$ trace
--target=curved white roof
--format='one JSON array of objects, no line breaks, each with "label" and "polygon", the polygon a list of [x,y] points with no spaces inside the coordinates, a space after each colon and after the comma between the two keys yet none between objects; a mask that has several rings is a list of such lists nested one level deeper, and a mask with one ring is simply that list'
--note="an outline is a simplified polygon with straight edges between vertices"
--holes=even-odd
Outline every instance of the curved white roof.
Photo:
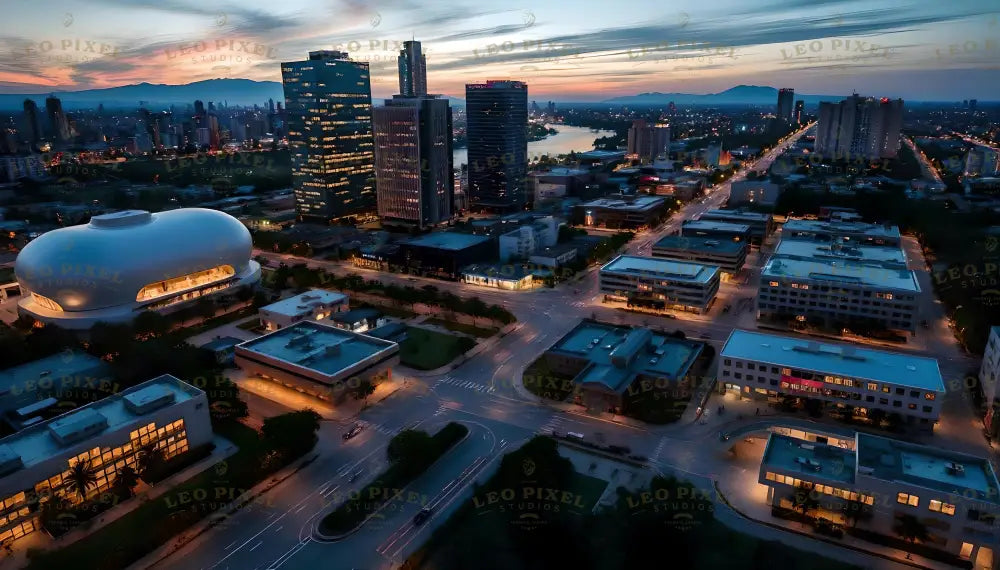
[{"label": "curved white roof", "polygon": [[130,210],[92,217],[91,223],[50,231],[30,242],[19,254],[15,263],[15,274],[22,288],[55,301],[67,312],[88,311],[123,305],[136,305],[138,292],[146,285],[223,265],[231,265],[237,277],[246,274],[251,264],[252,240],[249,232],[242,223],[230,215],[211,209],[189,208],[151,214],[140,210]]}]

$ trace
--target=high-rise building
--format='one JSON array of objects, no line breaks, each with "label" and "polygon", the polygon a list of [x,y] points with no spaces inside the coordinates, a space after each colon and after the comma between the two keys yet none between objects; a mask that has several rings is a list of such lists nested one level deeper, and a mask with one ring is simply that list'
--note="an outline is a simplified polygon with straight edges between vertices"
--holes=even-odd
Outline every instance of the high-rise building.
[{"label": "high-rise building", "polygon": [[997,151],[984,146],[976,146],[969,150],[966,156],[964,172],[964,176],[969,177],[993,177],[1000,173],[1000,158]]},{"label": "high-rise building", "polygon": [[782,120],[790,123],[792,120],[794,93],[794,89],[788,88],[782,88],[778,90],[777,111],[777,117]]},{"label": "high-rise building", "polygon": [[37,145],[42,139],[42,127],[37,104],[32,99],[25,99],[23,104],[24,114],[24,135],[23,139],[31,146]]},{"label": "high-rise building", "polygon": [[969,108],[971,111],[975,111],[977,106],[977,99],[970,99],[969,102]]},{"label": "high-rise building", "polygon": [[324,50],[309,53],[309,60],[281,64],[286,106],[288,139],[292,160],[292,178],[299,218],[330,220],[351,216],[367,216],[375,213],[376,199],[374,184],[374,152],[371,115],[371,90],[368,62],[351,60],[345,52]]},{"label": "high-rise building", "polygon": [[50,131],[53,137],[60,142],[66,142],[70,137],[68,120],[64,112],[61,104],[61,100],[53,95],[46,98],[46,108],[49,121]]},{"label": "high-rise building", "polygon": [[406,41],[399,57],[399,82],[402,93],[386,101],[384,106],[373,109],[373,126],[375,142],[375,168],[378,214],[384,223],[406,225],[422,229],[448,221],[454,213],[454,189],[452,115],[448,102],[439,96],[426,94],[426,73],[420,42]]},{"label": "high-rise building", "polygon": [[900,131],[902,126],[903,100],[876,99],[855,94],[839,103],[825,102],[820,103],[819,114],[815,147],[816,152],[831,158],[848,160],[856,158],[875,160],[886,158],[895,158],[898,154],[900,143]]},{"label": "high-rise building", "polygon": [[201,116],[205,115],[205,107],[203,102],[197,99],[194,103],[194,112],[196,116]]},{"label": "high-rise building", "polygon": [[427,94],[426,68],[426,60],[419,41],[405,41],[398,57],[398,69],[400,94],[411,97],[416,96],[423,96]]},{"label": "high-rise building", "polygon": [[448,221],[453,214],[454,188],[452,157],[452,127],[451,110],[446,100],[434,96],[412,97],[398,95],[373,110],[375,146],[375,166],[378,213],[384,223],[410,225],[421,229]]},{"label": "high-rise building", "polygon": [[466,104],[469,176],[469,200],[471,209],[498,211],[522,210],[527,201],[527,86],[524,82],[504,80],[491,80],[483,84],[466,84]]},{"label": "high-rise building", "polygon": [[668,150],[670,145],[670,127],[663,124],[649,124],[644,120],[635,120],[628,133],[628,144],[627,151],[629,155],[633,155],[645,162],[649,162]]},{"label": "high-rise building", "polygon": [[275,112],[275,103],[273,99],[269,97],[268,103],[269,113],[274,114]]},{"label": "high-rise building", "polygon": [[798,124],[803,123],[804,117],[804,100],[799,100],[795,102],[793,117],[793,121]]}]

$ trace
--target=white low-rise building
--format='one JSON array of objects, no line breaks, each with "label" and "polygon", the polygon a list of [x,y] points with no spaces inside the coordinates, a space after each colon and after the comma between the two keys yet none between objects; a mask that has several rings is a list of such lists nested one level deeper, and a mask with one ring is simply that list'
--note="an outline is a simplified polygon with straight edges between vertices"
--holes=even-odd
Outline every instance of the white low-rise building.
[{"label": "white low-rise building", "polygon": [[95,472],[95,484],[86,493],[89,500],[110,489],[120,471],[127,466],[138,472],[137,456],[147,449],[159,449],[164,459],[170,459],[187,451],[210,443],[213,437],[206,393],[169,375],[164,375],[44,422],[38,423],[0,440],[0,541],[15,540],[40,528],[38,504],[59,495],[74,504],[84,501],[70,483],[70,470],[79,461],[88,462]]},{"label": "white low-rise building", "polygon": [[775,433],[770,436],[760,466],[758,483],[767,487],[767,502],[778,511],[805,513],[807,517],[897,538],[900,521],[909,517],[926,530],[926,537],[919,541],[922,546],[937,549],[968,561],[975,570],[996,568],[995,550],[1000,542],[996,522],[1000,509],[1000,485],[990,461],[986,458],[860,433],[856,434],[853,445],[835,446],[795,438]]},{"label": "white low-rise building", "polygon": [[828,410],[859,418],[886,419],[898,413],[899,423],[930,431],[939,418],[945,387],[936,359],[841,344],[836,344],[736,329],[731,333],[719,356],[718,385],[721,392],[731,392],[743,398],[764,400],[777,403],[791,396],[802,401],[817,400]]},{"label": "white low-rise building", "polygon": [[297,322],[305,320],[317,321],[329,318],[333,314],[348,310],[348,296],[340,293],[322,289],[312,289],[304,293],[287,298],[261,308],[259,314],[261,326],[267,331],[272,331],[288,327]]}]

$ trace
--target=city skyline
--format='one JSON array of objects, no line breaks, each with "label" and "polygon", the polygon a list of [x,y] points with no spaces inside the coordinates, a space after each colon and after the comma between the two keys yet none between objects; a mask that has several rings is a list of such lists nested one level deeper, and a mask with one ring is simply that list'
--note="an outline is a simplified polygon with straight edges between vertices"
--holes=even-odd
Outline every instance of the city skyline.
[{"label": "city skyline", "polygon": [[489,79],[526,81],[539,99],[593,101],[650,91],[716,92],[738,84],[792,85],[797,93],[864,92],[913,100],[988,99],[1000,86],[995,62],[1000,35],[996,12],[990,13],[984,3],[962,0],[944,7],[914,3],[901,7],[889,3],[829,2],[817,7],[791,8],[760,0],[746,4],[729,0],[713,5],[713,11],[661,9],[644,1],[629,11],[616,11],[587,0],[570,14],[554,6],[523,4],[503,10],[469,10],[470,6],[400,2],[373,7],[349,0],[317,8],[302,0],[291,0],[277,7],[256,0],[203,7],[180,0],[162,3],[98,0],[85,6],[69,0],[50,0],[43,11],[27,3],[6,6],[6,16],[18,32],[0,38],[0,93],[33,93],[110,87],[144,82],[182,84],[220,77],[280,81],[280,64],[313,50],[340,49],[371,66],[373,98],[386,98],[396,91],[399,50],[405,40],[420,39],[428,62],[428,79],[442,95],[461,96],[465,84]]}]

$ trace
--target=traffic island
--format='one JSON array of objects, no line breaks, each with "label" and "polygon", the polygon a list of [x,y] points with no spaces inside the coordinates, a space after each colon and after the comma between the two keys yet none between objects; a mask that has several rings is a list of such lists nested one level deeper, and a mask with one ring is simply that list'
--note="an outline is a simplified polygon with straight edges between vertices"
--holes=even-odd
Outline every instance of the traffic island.
[{"label": "traffic island", "polygon": [[331,542],[342,540],[357,531],[371,518],[375,516],[392,500],[406,500],[405,488],[426,471],[438,460],[468,436],[468,428],[452,421],[433,436],[422,431],[407,430],[394,437],[386,450],[392,465],[371,483],[358,492],[350,494],[348,499],[321,520],[314,533],[315,538],[322,541]]}]

